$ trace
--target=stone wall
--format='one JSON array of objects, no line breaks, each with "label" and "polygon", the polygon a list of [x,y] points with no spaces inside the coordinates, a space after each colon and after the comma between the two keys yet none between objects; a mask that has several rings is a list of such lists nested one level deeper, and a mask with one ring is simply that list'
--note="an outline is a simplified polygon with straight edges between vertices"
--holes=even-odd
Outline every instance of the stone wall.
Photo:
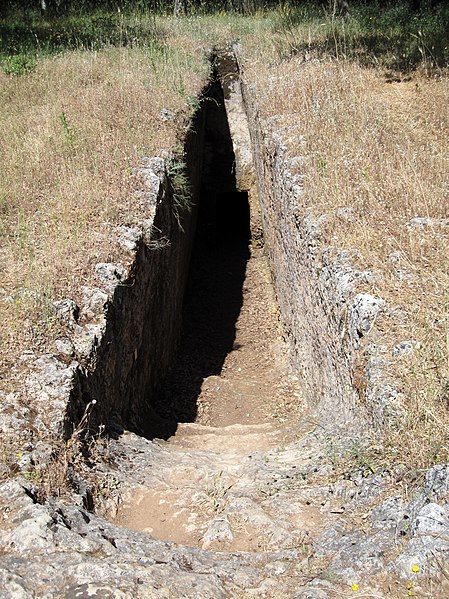
[{"label": "stone wall", "polygon": [[[126,428],[147,435],[154,435],[158,429],[158,421],[152,407],[154,394],[166,375],[176,354],[181,330],[182,306],[196,224],[201,178],[205,114],[203,109],[198,115],[186,135],[185,156],[192,195],[193,208],[179,207],[167,163],[163,158],[143,159],[136,174],[137,187],[134,194],[135,210],[133,226],[118,226],[114,232],[122,254],[121,263],[98,263],[94,269],[99,286],[82,288],[84,297],[79,306],[69,299],[55,302],[57,315],[66,325],[66,337],[56,340],[57,353],[29,359],[25,387],[33,409],[20,413],[14,407],[16,424],[23,421],[21,428],[28,427],[31,420],[34,428],[69,437],[84,417],[83,426],[95,431],[102,425],[112,432]],[[18,407],[12,397],[10,405]]]},{"label": "stone wall", "polygon": [[83,322],[84,328],[95,326],[98,320],[103,329],[96,342],[86,367],[82,370],[79,387],[69,406],[67,422],[78,422],[88,401],[97,400],[91,418],[93,427],[103,424],[109,427],[126,428],[148,435],[154,434],[158,428],[157,418],[152,408],[152,397],[169,369],[176,354],[181,330],[182,306],[195,231],[200,182],[204,116],[200,116],[188,133],[185,151],[194,207],[190,209],[179,208],[176,204],[172,187],[163,159],[146,160],[139,172],[140,189],[136,190],[136,201],[146,203],[148,218],[135,227],[121,227],[116,231],[125,250],[133,254],[129,267],[122,271],[123,266],[110,264],[96,266],[101,289],[106,292],[105,302],[100,302],[89,323]]},{"label": "stone wall", "polygon": [[[305,183],[300,171],[305,157],[289,155],[289,139],[302,135],[294,126],[284,124],[281,115],[265,119],[259,110],[255,86],[246,82],[239,47],[235,45],[234,50],[239,67],[243,100],[249,123],[254,163],[265,241],[285,332],[290,342],[292,367],[300,377],[305,398],[321,423],[340,426],[369,423],[376,427],[401,426],[406,413],[398,383],[388,373],[392,358],[377,327],[381,320],[384,328],[389,328],[389,321],[402,321],[402,311],[389,306],[384,300],[364,291],[376,281],[376,272],[357,266],[359,255],[356,249],[350,250],[332,245],[332,240],[326,238],[325,227],[327,221],[337,219],[343,222],[351,219],[351,208],[339,208],[334,212],[315,215],[304,200]],[[398,351],[405,344],[398,339]]]},{"label": "stone wall", "polygon": [[[359,282],[369,282],[374,275],[370,270],[361,271],[354,266],[352,253],[328,246],[320,233],[328,215],[315,216],[305,208],[301,199],[304,192],[302,176],[293,174],[301,158],[288,156],[286,139],[294,133],[266,120],[259,113],[255,89],[246,83],[241,72],[243,98],[248,118],[252,141],[255,171],[262,217],[266,250],[268,254],[285,333],[290,343],[292,366],[300,378],[305,398],[321,422],[342,426],[359,420],[381,425],[390,417],[397,415],[396,392],[390,385],[385,385],[381,372],[378,353],[375,345],[371,356],[366,358],[364,337],[371,331],[377,317],[385,311],[385,302],[367,293],[356,293]],[[357,371],[363,361],[361,372]]]}]

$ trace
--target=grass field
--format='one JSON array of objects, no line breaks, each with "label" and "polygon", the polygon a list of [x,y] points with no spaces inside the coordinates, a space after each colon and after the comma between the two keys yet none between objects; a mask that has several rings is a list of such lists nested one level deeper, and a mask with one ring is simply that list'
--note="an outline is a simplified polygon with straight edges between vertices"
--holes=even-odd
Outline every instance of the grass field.
[{"label": "grass field", "polygon": [[[0,339],[3,369],[25,347],[47,346],[52,332],[51,302],[68,294],[76,297],[79,287],[92,281],[94,262],[112,260],[118,248],[111,246],[108,233],[115,225],[132,222],[133,170],[142,156],[160,155],[161,151],[179,152],[186,122],[196,105],[196,99],[207,79],[210,67],[204,54],[193,41],[172,37],[152,22],[142,24],[139,42],[133,46],[108,44],[93,50],[78,49],[39,56],[30,72],[14,73],[9,72],[11,61],[6,61],[7,72],[0,71],[0,160],[2,176],[0,182],[0,248],[1,290],[0,317],[3,324]],[[164,121],[161,110],[168,110],[172,118]]]},{"label": "grass field", "polygon": [[[198,106],[197,98],[210,73],[209,49],[240,40],[247,79],[252,83],[266,127],[274,115],[293,132],[287,152],[304,157],[301,173],[305,181],[304,210],[331,214],[325,235],[338,247],[358,249],[360,266],[372,268],[378,275],[369,290],[405,312],[404,324],[380,332],[389,350],[397,338],[415,340],[417,349],[409,359],[397,361],[393,374],[400,380],[409,416],[405,428],[389,432],[384,454],[407,456],[407,464],[419,470],[436,461],[448,460],[449,416],[448,265],[447,246],[449,229],[438,225],[414,228],[407,225],[412,218],[449,219],[449,196],[447,140],[449,128],[448,43],[449,10],[443,6],[411,16],[402,3],[382,12],[366,5],[355,6],[347,19],[305,4],[299,8],[282,7],[248,16],[224,13],[199,14],[176,18],[143,13],[123,15],[102,13],[46,20],[34,13],[25,24],[20,14],[0,21],[1,38],[0,57],[0,321],[0,389],[9,390],[8,371],[25,349],[52,350],[57,328],[51,302],[69,296],[77,300],[81,286],[93,283],[93,264],[114,259],[117,251],[108,234],[115,225],[132,223],[133,170],[142,156],[158,155],[163,150],[179,154],[187,120]],[[348,208],[352,218],[343,222],[335,214],[339,208]],[[161,120],[161,109],[169,110],[174,119]]]}]

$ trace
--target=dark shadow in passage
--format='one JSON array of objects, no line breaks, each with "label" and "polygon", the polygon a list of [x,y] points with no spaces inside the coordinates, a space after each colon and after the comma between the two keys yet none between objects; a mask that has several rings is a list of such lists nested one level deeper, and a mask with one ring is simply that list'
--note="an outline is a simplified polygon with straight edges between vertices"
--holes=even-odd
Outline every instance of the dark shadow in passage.
[{"label": "dark shadow in passage", "polygon": [[[169,432],[173,433],[175,422],[194,422],[197,414],[197,401],[203,381],[208,376],[220,374],[226,355],[234,349],[235,331],[236,322],[241,309],[243,298],[242,292],[247,262],[249,257],[248,238],[244,233],[245,227],[234,222],[233,230],[223,230],[220,226],[217,232],[217,242],[212,245],[203,239],[198,239],[193,256],[184,309],[184,324],[180,350],[177,362],[159,399],[158,411],[162,416],[170,421]],[[241,208],[247,201],[246,194],[224,194],[223,200],[230,206]],[[229,213],[222,217],[224,222],[231,218]],[[217,204],[217,216],[220,211]]]},{"label": "dark shadow in passage", "polygon": [[221,86],[216,85],[212,92],[214,99],[210,101],[206,128],[206,138],[201,199],[199,209],[197,230],[183,312],[183,332],[177,361],[156,399],[155,408],[161,419],[156,430],[149,436],[167,438],[176,432],[178,422],[194,422],[197,415],[197,401],[204,378],[213,375],[219,375],[226,357],[234,348],[236,322],[242,306],[246,265],[249,258],[250,226],[250,216],[248,194],[237,192],[233,168],[235,159],[225,111]]}]

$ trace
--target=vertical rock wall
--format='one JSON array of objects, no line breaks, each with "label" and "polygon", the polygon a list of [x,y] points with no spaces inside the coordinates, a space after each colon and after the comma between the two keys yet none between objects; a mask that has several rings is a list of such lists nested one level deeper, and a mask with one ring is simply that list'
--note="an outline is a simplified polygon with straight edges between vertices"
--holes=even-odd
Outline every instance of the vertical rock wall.
[{"label": "vertical rock wall", "polygon": [[127,267],[120,264],[98,264],[96,270],[100,288],[86,290],[86,303],[79,311],[79,316],[72,320],[73,342],[84,336],[90,343],[77,373],[65,419],[66,435],[71,433],[74,424],[78,423],[88,403],[95,400],[90,417],[90,427],[94,429],[100,425],[119,430],[124,427],[146,435],[154,435],[158,429],[158,421],[152,407],[152,397],[172,364],[178,345],[181,329],[182,305],[195,231],[202,165],[204,114],[200,113],[187,135],[185,150],[187,172],[191,186],[193,209],[179,208],[163,159],[146,160],[139,172],[139,187],[135,192],[136,201],[146,207],[146,217],[136,227],[121,227],[116,231],[127,258]]},{"label": "vertical rock wall", "polygon": [[343,425],[357,418],[363,418],[365,410],[360,404],[357,392],[352,383],[351,373],[355,349],[358,343],[357,331],[354,339],[348,339],[346,297],[339,303],[336,292],[339,271],[335,269],[335,264],[325,265],[318,256],[320,222],[300,209],[298,201],[302,192],[301,182],[292,175],[281,136],[266,136],[257,108],[257,101],[251,88],[242,79],[242,89],[252,140],[254,162],[265,241],[285,332],[290,342],[292,366],[300,377],[305,398],[313,411],[319,412],[320,420]]}]

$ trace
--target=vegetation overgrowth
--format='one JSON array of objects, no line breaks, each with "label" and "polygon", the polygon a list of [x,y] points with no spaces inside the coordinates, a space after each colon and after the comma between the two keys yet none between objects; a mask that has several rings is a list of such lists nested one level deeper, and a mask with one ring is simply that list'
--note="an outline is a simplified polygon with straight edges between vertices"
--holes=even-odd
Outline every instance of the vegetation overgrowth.
[{"label": "vegetation overgrowth", "polygon": [[449,63],[449,7],[444,5],[414,13],[406,2],[391,3],[373,2],[352,4],[349,14],[340,18],[328,5],[318,16],[315,6],[311,3],[301,3],[294,7],[285,6],[280,13],[274,29],[280,37],[279,51],[282,55],[309,54],[319,57],[332,56],[340,60],[353,59],[364,65],[389,67],[395,70],[405,71],[424,66],[428,68],[446,68]]},{"label": "vegetation overgrowth", "polygon": [[[397,360],[394,374],[403,381],[402,393],[408,414],[404,428],[389,432],[380,461],[402,461],[419,473],[432,463],[448,459],[449,389],[447,229],[431,227],[415,230],[405,227],[412,216],[448,219],[447,148],[448,116],[449,10],[447,3],[423,3],[419,10],[407,3],[350,2],[349,14],[340,14],[335,3],[235,3],[232,11],[226,3],[191,3],[187,15],[174,17],[171,2],[90,3],[81,1],[33,10],[19,2],[3,5],[0,14],[0,266],[2,281],[0,287],[0,388],[8,392],[13,370],[24,350],[51,350],[60,326],[55,320],[52,301],[68,295],[78,300],[83,285],[93,284],[94,263],[113,260],[117,251],[108,234],[115,225],[133,223],[133,170],[142,155],[172,154],[176,175],[181,177],[179,147],[189,118],[198,107],[198,96],[209,74],[209,49],[238,41],[242,44],[246,73],[255,86],[265,126],[287,126],[291,132],[290,155],[307,157],[300,168],[305,180],[304,210],[330,214],[326,233],[339,247],[359,249],[361,266],[371,266],[379,275],[370,288],[406,314],[404,326],[383,324],[387,348],[397,338],[417,340],[412,358]],[[344,221],[335,215],[340,208],[348,208],[352,218]]]}]

